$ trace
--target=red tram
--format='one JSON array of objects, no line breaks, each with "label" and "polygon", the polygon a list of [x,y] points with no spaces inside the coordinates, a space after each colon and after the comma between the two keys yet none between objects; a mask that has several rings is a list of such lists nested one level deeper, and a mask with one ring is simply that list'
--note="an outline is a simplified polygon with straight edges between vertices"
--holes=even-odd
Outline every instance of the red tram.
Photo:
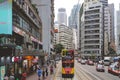
[{"label": "red tram", "polygon": [[62,51],[62,78],[73,78],[74,76],[74,50],[70,50],[64,49]]}]

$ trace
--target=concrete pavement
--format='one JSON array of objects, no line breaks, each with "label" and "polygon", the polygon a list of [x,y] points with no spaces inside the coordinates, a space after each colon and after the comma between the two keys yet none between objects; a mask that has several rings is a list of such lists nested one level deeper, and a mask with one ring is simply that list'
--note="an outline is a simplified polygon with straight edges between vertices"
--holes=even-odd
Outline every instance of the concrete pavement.
[{"label": "concrete pavement", "polygon": [[[38,80],[38,78],[37,73],[34,73],[34,74],[26,78],[28,79],[25,80]],[[49,80],[53,80],[52,77],[53,79],[53,75],[50,75],[49,73],[48,78],[47,76],[44,80]],[[44,79],[42,79],[42,75],[41,78],[41,80],[42,80]]]},{"label": "concrete pavement", "polygon": [[[57,68],[54,68],[54,73],[51,75],[49,71],[50,69],[48,66],[48,75],[44,80],[50,80],[54,80],[55,74],[56,74],[56,70]],[[28,76],[26,80],[38,80],[37,72],[35,73],[31,74],[33,75]],[[44,79],[42,79],[42,75],[41,78],[41,80],[42,80]],[[58,67],[58,63],[57,66]]]}]

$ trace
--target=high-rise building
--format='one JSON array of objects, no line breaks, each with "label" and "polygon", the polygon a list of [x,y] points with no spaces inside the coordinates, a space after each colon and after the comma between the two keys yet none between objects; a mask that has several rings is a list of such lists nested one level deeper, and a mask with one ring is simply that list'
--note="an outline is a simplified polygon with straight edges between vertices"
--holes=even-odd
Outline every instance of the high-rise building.
[{"label": "high-rise building", "polygon": [[69,49],[73,49],[73,43],[72,45],[73,39],[73,33],[72,28],[71,28],[67,26],[62,24],[63,25],[59,25],[59,32],[58,30],[59,36],[59,43],[60,43],[65,47],[63,48]]},{"label": "high-rise building", "polygon": [[108,6],[108,0],[97,0],[103,4],[103,6]]},{"label": "high-rise building", "polygon": [[88,5],[87,2],[84,4],[80,11],[81,12],[80,15],[80,45],[81,55],[86,57],[95,56],[101,56],[103,43],[103,21],[102,23],[103,19],[103,14],[100,13],[103,13],[103,7],[102,3],[98,2],[97,1],[94,5],[94,1],[90,1],[92,2],[88,2]]},{"label": "high-rise building", "polygon": [[117,18],[117,53],[120,54],[120,3],[119,6],[119,10],[117,12],[117,16],[116,14]]},{"label": "high-rise building", "polygon": [[77,29],[78,23],[79,19],[78,21],[79,17],[80,4],[76,4],[78,5],[74,5],[72,11],[71,9],[71,13],[68,20],[69,20],[68,25],[69,23],[69,27]]},{"label": "high-rise building", "polygon": [[49,54],[50,54],[51,49],[53,49],[53,44],[54,30],[54,0],[32,0],[33,4],[36,4],[34,5],[38,8],[39,14],[41,18],[43,24],[43,28],[42,29],[43,31],[42,30],[43,43],[43,50]]},{"label": "high-rise building", "polygon": [[103,59],[103,56],[108,54],[109,53],[108,49],[109,45],[110,42],[110,45],[115,46],[114,43],[114,5],[112,4],[111,3],[108,7],[108,0],[85,0],[85,1],[81,9],[80,10],[80,36],[79,34],[80,38],[80,44],[79,42],[80,47],[79,47],[81,52],[83,55],[84,56],[101,56]]},{"label": "high-rise building", "polygon": [[66,9],[64,8],[59,8],[58,10],[58,14],[57,18],[58,20],[57,19],[58,23],[59,24],[61,25],[62,24],[67,26],[67,18]]},{"label": "high-rise building", "polygon": [[110,27],[111,31],[110,29],[110,34],[111,38],[110,36],[110,42],[114,42],[115,44],[115,27],[114,20],[115,22],[114,17],[114,13],[115,9],[114,8],[114,4],[108,4],[110,15]]},{"label": "high-rise building", "polygon": [[[33,56],[37,56],[35,55],[41,56],[40,50],[42,49],[42,22],[40,17],[38,14],[37,8],[33,6],[30,0],[0,0],[0,23],[3,22],[4,22],[4,24],[0,24],[0,68],[3,67],[3,74],[8,73],[6,72],[17,74],[18,72],[22,72],[24,71],[23,66],[24,66],[23,63],[26,65],[26,68],[29,73],[30,71],[30,69],[28,68],[32,67]],[[0,80],[3,80],[4,75],[3,76],[0,72]],[[8,26],[8,31],[6,28],[5,30],[5,26],[7,28]],[[9,35],[8,32],[11,32]],[[40,59],[41,61],[43,60],[41,59]],[[7,26],[5,25],[8,24]],[[28,57],[29,54],[29,59]],[[0,70],[1,72],[1,68]],[[19,65],[20,64],[22,65]]]},{"label": "high-rise building", "polygon": [[78,45],[76,44],[78,44],[77,39],[78,39],[77,36],[77,32],[78,30],[74,28],[72,28],[73,32],[73,40],[72,45],[73,43],[73,49],[77,50],[78,49]]},{"label": "high-rise building", "polygon": [[[105,39],[107,38],[105,38],[106,35],[108,36],[108,39],[107,39],[108,40],[108,43],[107,42],[104,42],[104,46],[105,46],[104,48],[107,47],[107,45],[106,44],[108,44],[108,47],[112,47],[114,50],[117,50],[115,49],[115,33],[114,33],[114,28],[116,28],[114,27],[114,4],[108,4],[108,6],[104,7],[104,40],[106,41]],[[109,51],[108,50],[106,51],[104,50],[104,53],[105,55],[108,55]],[[107,34],[106,34],[107,33]],[[109,43],[109,44],[108,43]],[[106,46],[105,45],[106,45]],[[107,48],[106,48],[107,49]],[[106,53],[107,52],[107,53]]]},{"label": "high-rise building", "polygon": [[69,27],[73,28],[73,40],[74,48],[77,49],[78,47],[78,42],[79,34],[78,36],[79,32],[79,28],[78,30],[79,26],[78,28],[79,24],[79,16],[80,4],[76,4],[78,5],[74,5],[72,11],[71,9],[71,13],[68,20],[69,20],[68,25],[69,23]]}]

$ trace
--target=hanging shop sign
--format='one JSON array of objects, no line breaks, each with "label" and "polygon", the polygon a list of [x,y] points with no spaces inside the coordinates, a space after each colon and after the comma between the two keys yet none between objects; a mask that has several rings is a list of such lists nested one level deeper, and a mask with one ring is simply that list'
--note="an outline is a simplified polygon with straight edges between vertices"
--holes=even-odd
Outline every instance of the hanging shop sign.
[{"label": "hanging shop sign", "polygon": [[8,34],[12,35],[12,0],[0,0],[0,34]]},{"label": "hanging shop sign", "polygon": [[18,28],[14,26],[13,28],[14,32],[22,36],[26,35],[25,32]]},{"label": "hanging shop sign", "polygon": [[36,42],[42,45],[42,42],[41,42],[33,37],[32,36],[30,37],[32,41]]}]

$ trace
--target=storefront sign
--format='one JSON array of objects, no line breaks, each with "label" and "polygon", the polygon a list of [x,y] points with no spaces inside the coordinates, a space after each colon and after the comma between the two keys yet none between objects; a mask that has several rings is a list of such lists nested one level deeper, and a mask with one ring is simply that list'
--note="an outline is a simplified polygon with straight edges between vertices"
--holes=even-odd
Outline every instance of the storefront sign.
[{"label": "storefront sign", "polygon": [[0,69],[0,80],[3,80],[5,73],[5,66],[1,66]]},{"label": "storefront sign", "polygon": [[0,34],[10,34],[11,36],[12,32],[12,0],[0,0]]},{"label": "storefront sign", "polygon": [[30,37],[32,41],[34,41],[42,45],[42,42],[41,42],[33,37],[32,36]]},{"label": "storefront sign", "polygon": [[13,28],[14,32],[22,36],[26,35],[25,34],[25,32],[18,28],[14,26]]}]

